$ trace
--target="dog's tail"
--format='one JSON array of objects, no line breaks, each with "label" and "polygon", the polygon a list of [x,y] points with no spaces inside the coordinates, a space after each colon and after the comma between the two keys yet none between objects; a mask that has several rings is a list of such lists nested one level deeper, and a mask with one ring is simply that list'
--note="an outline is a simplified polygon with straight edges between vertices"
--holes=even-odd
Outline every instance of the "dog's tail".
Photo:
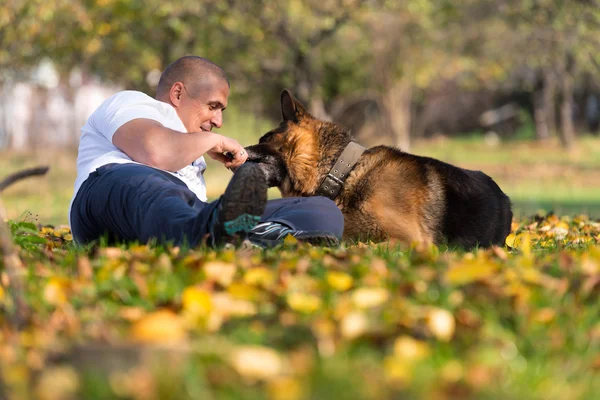
[{"label": "dog's tail", "polygon": [[37,167],[23,170],[12,174],[7,177],[0,182],[0,193],[6,188],[16,182],[25,178],[33,176],[40,176],[46,174],[50,167],[47,166]]}]

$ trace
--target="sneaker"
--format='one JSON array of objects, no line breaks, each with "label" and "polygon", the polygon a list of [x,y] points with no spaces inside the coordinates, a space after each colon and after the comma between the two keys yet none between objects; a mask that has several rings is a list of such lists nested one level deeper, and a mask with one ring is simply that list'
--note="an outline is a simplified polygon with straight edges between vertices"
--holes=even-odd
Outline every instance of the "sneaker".
[{"label": "sneaker", "polygon": [[213,214],[210,231],[210,240],[213,247],[228,243],[234,244],[243,241],[247,235],[259,222],[264,212],[267,201],[267,185],[265,175],[257,164],[247,163],[237,168],[225,192],[221,197],[219,204]]},{"label": "sneaker", "polygon": [[275,222],[266,222],[256,225],[248,234],[248,240],[254,244],[263,247],[273,247],[282,243],[287,236],[291,235],[301,242],[309,243],[313,245],[329,247],[337,247],[340,243],[338,238],[330,233],[326,232],[311,231],[295,230],[283,224]]}]

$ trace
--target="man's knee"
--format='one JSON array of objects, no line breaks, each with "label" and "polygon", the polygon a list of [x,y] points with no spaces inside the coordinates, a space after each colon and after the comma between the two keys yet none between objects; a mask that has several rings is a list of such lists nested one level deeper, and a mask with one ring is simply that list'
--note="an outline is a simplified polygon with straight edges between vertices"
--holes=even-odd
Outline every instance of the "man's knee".
[{"label": "man's knee", "polygon": [[342,212],[335,203],[335,202],[328,198],[323,196],[313,196],[304,198],[306,201],[304,206],[311,210],[314,218],[318,220],[321,225],[328,231],[339,237],[342,237],[344,226],[344,220]]}]

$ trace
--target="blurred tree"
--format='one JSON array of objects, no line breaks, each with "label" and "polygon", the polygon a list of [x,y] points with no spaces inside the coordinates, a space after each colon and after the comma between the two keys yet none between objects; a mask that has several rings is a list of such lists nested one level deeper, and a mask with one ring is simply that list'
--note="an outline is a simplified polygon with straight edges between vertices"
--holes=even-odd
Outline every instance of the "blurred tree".
[{"label": "blurred tree", "polygon": [[[222,26],[225,30],[226,37],[232,40],[220,47],[218,58],[234,65],[239,79],[246,75],[259,75],[259,79],[268,86],[274,82],[278,93],[284,85],[295,92],[299,99],[306,103],[311,113],[320,118],[328,119],[325,107],[326,76],[329,69],[335,62],[326,52],[332,51],[334,57],[340,56],[346,46],[340,41],[333,42],[333,38],[345,27],[358,24],[365,12],[378,4],[374,1],[352,0],[296,0],[276,1],[258,0],[250,2],[230,0],[222,16]],[[338,46],[335,50],[333,43]]]},{"label": "blurred tree", "polygon": [[[463,24],[467,19],[464,14],[475,1],[469,0],[456,4],[450,1],[410,0],[403,2],[387,2],[382,10],[371,14],[368,22],[373,60],[372,84],[380,91],[381,108],[385,111],[387,123],[395,138],[395,145],[405,150],[410,148],[412,108],[414,101],[415,90],[421,90],[431,86],[437,82],[453,79],[464,79],[463,75],[474,72],[476,65],[467,47],[473,39],[469,31],[481,27],[476,23]],[[486,73],[489,66],[484,62],[477,66],[480,73]]]},{"label": "blurred tree", "polygon": [[415,101],[426,89],[444,81],[454,80],[467,87],[496,89],[532,72],[536,79],[522,79],[532,90],[538,138],[549,137],[553,130],[556,92],[560,94],[561,137],[565,146],[571,146],[574,137],[572,119],[573,91],[581,72],[586,71],[597,77],[600,15],[600,8],[595,0],[531,0],[516,2],[501,0],[486,1],[412,0],[401,2],[381,0],[311,0],[253,1],[181,0],[168,2],[155,0],[5,0],[7,7],[0,7],[0,70],[23,74],[45,56],[54,60],[64,81],[75,66],[126,87],[151,92],[161,70],[183,54],[203,55],[222,65],[231,77],[235,94],[247,96],[248,111],[278,110],[276,98],[283,87],[291,88],[317,117],[327,118],[332,100],[362,95],[373,99],[385,118],[384,128],[392,132],[395,145],[408,150]]},{"label": "blurred tree", "polygon": [[535,109],[536,132],[539,139],[545,139],[553,133],[555,125],[556,91],[560,96],[560,124],[559,137],[564,147],[569,148],[573,146],[575,138],[573,120],[575,80],[586,71],[593,71],[597,73],[600,60],[597,55],[600,45],[597,34],[600,23],[600,4],[595,0],[532,0],[521,2],[508,2],[503,4],[497,17],[505,21],[511,30],[511,41],[514,47],[510,57],[517,67],[525,66],[536,73],[533,88],[533,102]]},{"label": "blurred tree", "polygon": [[0,10],[0,83],[11,76],[22,77],[29,67],[36,64],[42,56],[44,51],[44,43],[39,40],[39,33],[47,22],[52,20],[54,16],[54,3],[42,0],[4,0]]}]

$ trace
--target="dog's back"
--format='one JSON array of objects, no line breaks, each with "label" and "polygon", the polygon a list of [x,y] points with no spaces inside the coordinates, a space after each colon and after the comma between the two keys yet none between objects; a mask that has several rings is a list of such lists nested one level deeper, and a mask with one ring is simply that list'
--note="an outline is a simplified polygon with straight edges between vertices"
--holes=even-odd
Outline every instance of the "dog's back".
[{"label": "dog's back", "polygon": [[444,194],[446,210],[443,221],[442,230],[449,243],[469,248],[479,245],[485,246],[494,245],[503,246],[505,240],[511,229],[512,215],[510,199],[502,191],[492,178],[482,172],[464,169],[433,159],[425,158],[424,162],[430,164],[440,175],[444,183]]},{"label": "dog's back", "polygon": [[[391,195],[387,197],[395,198],[395,208],[405,207],[402,203],[409,202],[418,208],[417,213],[421,221],[420,227],[436,243],[445,242],[467,248],[478,246],[503,245],[506,237],[510,232],[512,219],[511,203],[509,199],[489,176],[480,171],[473,171],[454,166],[435,159],[411,154],[386,146],[378,146],[367,151],[365,156],[380,160],[377,167],[362,175],[364,180],[366,175],[371,183],[361,185],[359,190],[364,195],[352,197],[367,199],[366,192],[388,191]],[[394,170],[395,179],[392,183],[388,177],[383,183],[383,177],[390,176],[385,170]],[[357,209],[365,206],[356,204]]]}]

